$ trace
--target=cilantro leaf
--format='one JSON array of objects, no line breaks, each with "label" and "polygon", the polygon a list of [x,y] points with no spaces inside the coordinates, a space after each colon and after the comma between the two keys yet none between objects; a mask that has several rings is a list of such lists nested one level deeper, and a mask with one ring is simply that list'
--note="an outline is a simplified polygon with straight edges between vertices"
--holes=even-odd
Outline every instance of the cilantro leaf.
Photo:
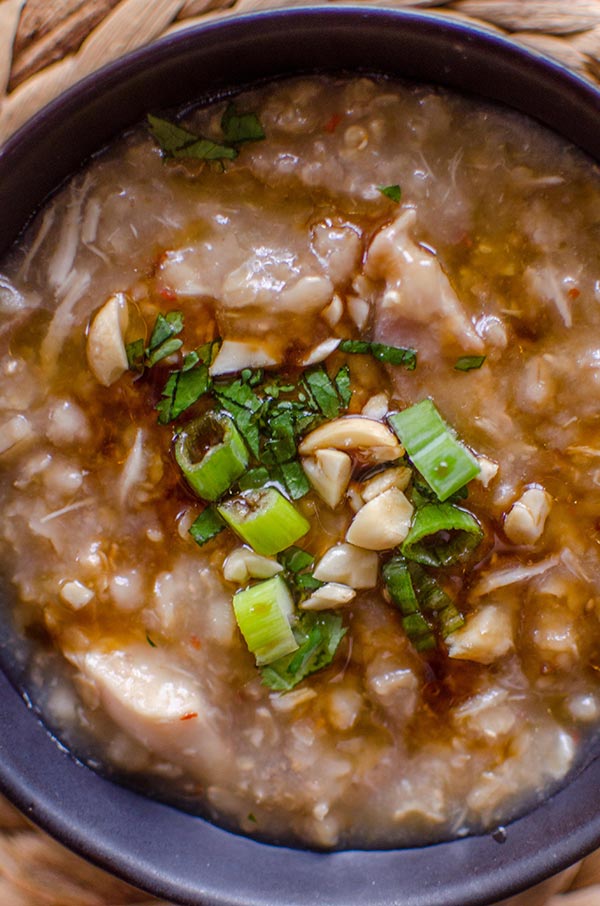
[{"label": "cilantro leaf", "polygon": [[486,359],[485,355],[478,356],[474,355],[466,355],[458,358],[454,365],[455,370],[466,372],[472,370],[480,369]]},{"label": "cilantro leaf", "polygon": [[270,475],[267,469],[263,467],[258,467],[249,470],[241,477],[238,483],[240,490],[256,489],[265,487],[267,483],[270,479]]},{"label": "cilantro leaf", "polygon": [[401,187],[397,184],[393,184],[386,186],[377,186],[378,191],[383,195],[395,203],[399,205],[401,198]]},{"label": "cilantro leaf", "polygon": [[142,338],[140,338],[130,343],[126,344],[126,352],[129,368],[132,370],[139,370],[143,369],[144,349],[144,342]]},{"label": "cilantro leaf", "polygon": [[370,354],[379,361],[383,363],[403,366],[408,370],[414,370],[417,363],[417,351],[411,348],[390,346],[386,344],[356,340],[343,340],[338,347],[340,351],[352,354]]},{"label": "cilantro leaf", "polygon": [[310,484],[300,462],[296,459],[283,463],[280,466],[284,483],[292,500],[300,499],[308,493],[310,489]]},{"label": "cilantro leaf", "polygon": [[171,121],[149,114],[148,113],[147,119],[151,133],[158,143],[163,153],[170,155],[190,144],[194,143],[197,139],[196,135],[180,127]]},{"label": "cilantro leaf", "polygon": [[146,361],[147,366],[151,367],[180,349],[183,344],[182,340],[175,338],[171,338],[166,340],[148,355]]},{"label": "cilantro leaf", "polygon": [[209,506],[198,516],[190,528],[189,533],[198,545],[202,546],[215,537],[227,527],[218,513],[215,507]]},{"label": "cilantro leaf", "polygon": [[170,338],[180,333],[183,329],[183,325],[184,321],[182,312],[178,311],[169,311],[166,316],[161,313],[158,314],[150,339],[146,353],[147,354],[157,349],[163,343]]},{"label": "cilantro leaf", "polygon": [[236,110],[234,103],[230,103],[227,107],[223,115],[221,122],[221,126],[225,140],[232,143],[240,143],[265,139],[265,133],[261,124],[256,114],[252,113],[239,114]]},{"label": "cilantro leaf", "polygon": [[304,376],[304,382],[320,410],[327,419],[332,419],[338,417],[340,410],[340,401],[337,391],[326,370],[323,365],[319,365],[314,368],[306,372]]},{"label": "cilantro leaf", "polygon": [[346,631],[342,626],[342,620],[339,615],[323,612],[319,613],[303,613],[293,630],[294,635],[299,645],[298,650],[275,661],[261,670],[263,683],[273,690],[286,692],[292,689],[306,677],[330,664]]},{"label": "cilantro leaf", "polygon": [[334,382],[340,399],[344,407],[347,408],[350,402],[352,394],[350,376],[350,370],[346,364],[339,369],[334,379]]},{"label": "cilantro leaf", "polygon": [[277,558],[280,564],[287,570],[295,573],[304,570],[313,566],[315,558],[312,554],[293,544],[292,546],[279,553]]},{"label": "cilantro leaf", "polygon": [[179,159],[220,160],[226,159],[233,160],[238,156],[238,152],[234,147],[217,143],[208,139],[199,138],[191,144],[187,145],[180,149],[173,151],[172,156]]}]

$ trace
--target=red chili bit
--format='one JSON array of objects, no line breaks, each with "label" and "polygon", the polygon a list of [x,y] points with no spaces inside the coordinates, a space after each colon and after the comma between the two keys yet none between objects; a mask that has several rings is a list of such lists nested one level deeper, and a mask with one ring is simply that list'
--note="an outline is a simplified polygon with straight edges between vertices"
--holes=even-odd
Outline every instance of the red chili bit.
[{"label": "red chili bit", "polygon": [[578,298],[581,294],[580,290],[576,287],[571,287],[573,288],[569,289],[567,294],[570,298],[574,300]]},{"label": "red chili bit", "polygon": [[162,288],[160,291],[160,296],[165,300],[169,302],[173,302],[177,300],[177,293],[170,289],[166,288]]},{"label": "red chili bit", "polygon": [[181,717],[180,719],[181,721],[185,721],[199,717],[197,712],[189,712]]},{"label": "red chili bit", "polygon": [[192,635],[190,638],[190,643],[193,648],[197,650],[201,650],[202,644],[200,640],[196,635]]},{"label": "red chili bit", "polygon": [[332,115],[329,121],[325,124],[324,129],[329,133],[333,133],[342,120],[342,115],[337,113]]}]

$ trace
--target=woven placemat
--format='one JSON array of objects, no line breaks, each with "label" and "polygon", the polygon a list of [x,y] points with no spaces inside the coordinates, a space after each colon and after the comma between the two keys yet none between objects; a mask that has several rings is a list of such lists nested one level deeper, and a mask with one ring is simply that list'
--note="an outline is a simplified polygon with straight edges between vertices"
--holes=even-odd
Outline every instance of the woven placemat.
[{"label": "woven placemat", "polygon": [[[0,0],[0,144],[34,113],[63,90],[111,60],[161,36],[206,20],[258,9],[311,4],[311,0],[227,0]],[[151,898],[81,860],[36,829],[0,798],[0,906],[161,906],[169,905]],[[436,0],[384,0],[387,6],[436,9],[512,36],[518,40],[556,58],[594,82],[600,82],[600,0]],[[506,902],[508,906],[600,906],[600,850],[565,873]]]}]

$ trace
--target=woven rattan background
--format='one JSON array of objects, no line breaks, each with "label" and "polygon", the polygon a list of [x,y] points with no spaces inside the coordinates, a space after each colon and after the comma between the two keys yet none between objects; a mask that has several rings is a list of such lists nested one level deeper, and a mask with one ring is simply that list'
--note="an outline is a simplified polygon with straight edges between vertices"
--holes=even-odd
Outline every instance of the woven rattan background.
[{"label": "woven rattan background", "polygon": [[[70,85],[107,62],[158,37],[208,19],[286,5],[310,5],[309,0],[247,0],[0,0],[0,144],[38,109]],[[121,883],[68,852],[33,827],[0,798],[0,906],[160,906],[159,902]],[[555,57],[593,81],[600,82],[600,0],[438,0],[385,0],[387,6],[436,9],[510,35],[522,42]],[[510,901],[510,906],[600,906],[600,851],[566,873]]]}]

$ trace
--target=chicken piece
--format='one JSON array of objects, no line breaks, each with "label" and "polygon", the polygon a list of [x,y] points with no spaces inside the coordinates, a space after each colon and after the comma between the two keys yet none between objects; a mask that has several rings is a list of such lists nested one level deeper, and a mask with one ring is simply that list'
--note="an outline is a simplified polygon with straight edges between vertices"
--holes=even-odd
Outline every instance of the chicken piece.
[{"label": "chicken piece", "polygon": [[473,661],[484,664],[490,664],[507,654],[514,647],[511,614],[495,604],[488,604],[468,617],[465,626],[451,634],[447,639],[449,657]]},{"label": "chicken piece", "polygon": [[509,540],[517,544],[533,544],[542,536],[547,518],[550,512],[552,501],[551,496],[540,486],[536,485],[525,490],[521,497],[513,504],[504,521],[504,531]]},{"label": "chicken piece", "polygon": [[193,763],[200,769],[216,765],[229,755],[217,731],[218,717],[205,699],[195,677],[170,661],[168,652],[141,644],[133,644],[118,650],[106,650],[91,648],[83,652],[68,652],[67,656],[77,667],[88,688],[92,689],[98,703],[115,722],[144,746],[172,762],[177,762],[179,753],[187,758],[194,751]]},{"label": "chicken piece", "polygon": [[416,244],[409,234],[415,224],[416,211],[409,209],[401,212],[394,222],[380,230],[373,239],[366,258],[365,275],[372,280],[385,280],[385,286],[379,302],[380,309],[387,310],[392,316],[428,326],[440,332],[442,342],[448,341],[471,353],[483,352],[484,345],[463,309],[448,279],[435,255]]},{"label": "chicken piece", "polygon": [[359,262],[361,251],[361,237],[360,230],[356,226],[327,219],[313,227],[312,234],[312,250],[321,263],[335,285],[343,285],[350,280]]}]

